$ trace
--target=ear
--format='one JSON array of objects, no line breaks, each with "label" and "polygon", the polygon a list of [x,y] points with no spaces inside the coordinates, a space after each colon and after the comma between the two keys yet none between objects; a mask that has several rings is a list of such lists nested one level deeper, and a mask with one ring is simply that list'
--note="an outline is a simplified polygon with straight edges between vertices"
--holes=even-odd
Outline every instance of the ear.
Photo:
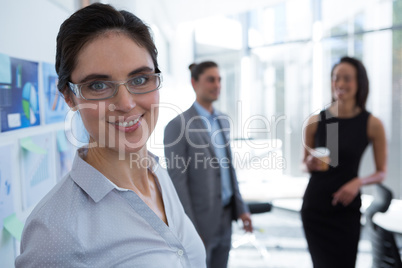
[{"label": "ear", "polygon": [[63,91],[63,95],[66,103],[70,108],[71,110],[75,111],[77,110],[76,105],[76,103],[74,99],[75,97],[72,91],[66,86],[65,90]]},{"label": "ear", "polygon": [[196,91],[196,87],[197,81],[193,78],[191,78],[191,83],[194,90]]}]

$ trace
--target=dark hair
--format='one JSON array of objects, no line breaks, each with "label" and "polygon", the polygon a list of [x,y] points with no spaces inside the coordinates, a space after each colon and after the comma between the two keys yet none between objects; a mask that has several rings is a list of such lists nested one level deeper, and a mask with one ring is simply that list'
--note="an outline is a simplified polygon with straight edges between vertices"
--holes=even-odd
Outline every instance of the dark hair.
[{"label": "dark hair", "polygon": [[[331,74],[331,80],[333,75],[334,70],[339,64],[343,63],[347,63],[353,66],[356,70],[357,86],[356,101],[356,105],[362,109],[364,111],[366,110],[365,106],[369,92],[369,82],[366,70],[362,62],[359,60],[355,58],[345,56],[340,59],[339,63],[335,64],[332,69]],[[334,99],[331,100],[335,101]]]},{"label": "dark hair", "polygon": [[218,67],[217,63],[216,63],[212,61],[205,61],[198,64],[193,63],[189,65],[189,68],[191,72],[191,78],[194,78],[197,82],[198,80],[200,75],[207,69],[213,67]]},{"label": "dark hair", "polygon": [[157,50],[154,43],[148,26],[140,19],[131,13],[123,10],[119,11],[107,4],[95,3],[77,11],[61,24],[57,39],[56,62],[55,67],[59,77],[58,89],[63,93],[70,78],[72,72],[76,66],[77,62],[77,56],[84,45],[95,38],[108,31],[115,30],[124,33],[140,46],[146,48],[152,58],[155,68],[155,72],[159,73],[157,58]]}]

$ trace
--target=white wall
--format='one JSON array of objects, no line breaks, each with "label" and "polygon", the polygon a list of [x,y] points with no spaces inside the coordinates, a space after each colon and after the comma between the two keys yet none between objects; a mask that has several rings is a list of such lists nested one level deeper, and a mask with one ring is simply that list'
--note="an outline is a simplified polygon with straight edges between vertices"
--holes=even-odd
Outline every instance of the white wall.
[{"label": "white wall", "polygon": [[[56,43],[56,37],[61,23],[75,10],[77,0],[65,0],[61,1],[39,0],[32,1],[28,0],[0,0],[0,53],[13,57],[33,61],[54,63],[55,59]],[[16,164],[13,166],[14,176],[13,180],[14,194],[14,208],[19,218],[23,221],[26,217],[28,212],[22,213],[21,197],[21,186],[19,172],[18,139],[30,135],[40,134],[44,132],[57,130],[62,127],[59,123],[54,125],[42,126],[28,128],[2,133],[0,133],[0,144],[11,143],[15,145],[16,151],[10,156]],[[3,229],[0,233],[0,266],[5,268],[10,267],[14,267],[14,260],[18,252],[19,243],[15,240]]]},{"label": "white wall", "polygon": [[28,60],[54,62],[55,58],[56,38],[60,25],[71,13],[74,6],[75,0],[65,0],[64,3],[71,3],[70,5],[62,6],[57,1],[41,0],[32,1],[26,0],[15,0],[11,1],[0,1],[0,52],[8,55],[12,57],[22,58]]}]

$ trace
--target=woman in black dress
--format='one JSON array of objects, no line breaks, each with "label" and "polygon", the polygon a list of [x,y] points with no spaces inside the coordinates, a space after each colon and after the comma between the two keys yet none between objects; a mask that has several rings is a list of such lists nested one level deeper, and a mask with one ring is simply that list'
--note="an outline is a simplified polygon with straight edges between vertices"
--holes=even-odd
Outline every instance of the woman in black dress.
[{"label": "woman in black dress", "polygon": [[[385,133],[381,121],[366,110],[365,105],[369,89],[369,84],[366,71],[362,63],[354,58],[344,57],[333,68],[331,73],[332,79],[331,85],[333,102],[330,107],[311,117],[305,129],[304,142],[305,142],[304,161],[311,176],[304,197],[301,214],[306,237],[314,268],[355,268],[358,243],[360,234],[360,208],[361,204],[360,193],[360,188],[364,185],[382,182],[385,178],[387,153]],[[376,170],[373,174],[363,177],[358,177],[358,170],[361,157],[368,143],[372,143]],[[330,151],[329,169],[324,170],[321,160],[312,156],[316,147],[327,147]]]}]

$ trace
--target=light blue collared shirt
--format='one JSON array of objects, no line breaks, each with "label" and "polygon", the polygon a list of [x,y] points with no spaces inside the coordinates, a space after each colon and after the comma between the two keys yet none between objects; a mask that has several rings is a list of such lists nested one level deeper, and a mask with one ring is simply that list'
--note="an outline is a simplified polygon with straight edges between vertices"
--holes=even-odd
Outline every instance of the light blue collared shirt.
[{"label": "light blue collared shirt", "polygon": [[230,167],[228,161],[224,161],[223,159],[228,159],[226,144],[221,127],[218,120],[218,115],[214,109],[212,114],[203,107],[197,102],[194,102],[194,106],[200,116],[207,118],[208,122],[206,120],[202,120],[206,126],[207,130],[211,130],[209,134],[210,134],[211,142],[214,149],[216,155],[219,160],[220,166],[221,179],[222,191],[222,204],[226,205],[230,203],[233,192],[231,183],[230,172]]},{"label": "light blue collared shirt", "polygon": [[40,201],[26,221],[21,242],[21,255],[17,257],[15,264],[17,268],[22,267],[148,267],[152,268],[169,267],[173,268],[182,267],[206,267],[205,260],[205,248],[192,223],[185,213],[170,178],[165,169],[154,162],[151,171],[159,184],[168,223],[168,226],[150,209],[135,192],[117,187],[97,170],[82,159],[88,150],[78,149],[71,172],[59,183]]}]

